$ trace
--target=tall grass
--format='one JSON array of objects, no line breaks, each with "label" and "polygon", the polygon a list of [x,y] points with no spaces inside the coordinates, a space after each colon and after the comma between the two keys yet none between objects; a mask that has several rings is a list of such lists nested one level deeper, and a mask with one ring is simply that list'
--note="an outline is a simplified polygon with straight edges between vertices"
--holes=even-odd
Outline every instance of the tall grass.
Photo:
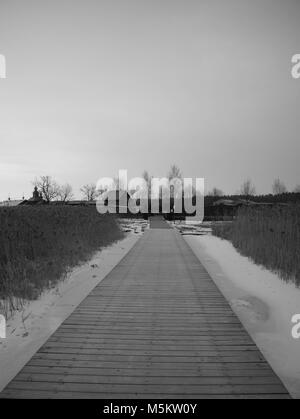
[{"label": "tall grass", "polygon": [[115,218],[109,215],[100,215],[95,208],[77,207],[53,207],[49,206],[41,207],[29,207],[4,208],[0,208],[0,313],[7,315],[21,306],[24,300],[36,299],[44,289],[52,287],[73,267],[79,263],[85,261],[97,250],[119,239],[123,236]]},{"label": "tall grass", "polygon": [[298,287],[300,284],[300,204],[292,204],[287,206],[261,207],[250,207],[239,210],[237,217],[231,224],[223,225],[213,225],[212,230],[214,235],[230,240],[240,253],[251,258],[255,263],[260,264],[278,274],[282,279],[294,282]]}]

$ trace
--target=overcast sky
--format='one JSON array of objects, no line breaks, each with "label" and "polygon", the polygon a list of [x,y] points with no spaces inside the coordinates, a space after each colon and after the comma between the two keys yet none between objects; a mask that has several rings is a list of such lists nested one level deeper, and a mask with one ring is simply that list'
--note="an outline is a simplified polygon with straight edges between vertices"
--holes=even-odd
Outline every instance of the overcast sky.
[{"label": "overcast sky", "polygon": [[88,182],[96,182],[99,177],[115,175],[119,169],[128,169],[130,176],[138,176],[145,169],[155,176],[165,175],[170,165],[176,162],[186,176],[204,177],[208,189],[216,186],[228,193],[236,192],[245,178],[251,177],[259,193],[269,192],[274,178],[280,177],[290,189],[300,182],[300,80],[291,78],[291,56],[300,52],[300,0],[99,0],[0,0],[0,53],[5,55],[7,63],[7,78],[0,81],[0,199],[29,196],[32,190],[31,179],[42,174],[50,174],[60,182],[70,182],[79,196],[79,187]]}]

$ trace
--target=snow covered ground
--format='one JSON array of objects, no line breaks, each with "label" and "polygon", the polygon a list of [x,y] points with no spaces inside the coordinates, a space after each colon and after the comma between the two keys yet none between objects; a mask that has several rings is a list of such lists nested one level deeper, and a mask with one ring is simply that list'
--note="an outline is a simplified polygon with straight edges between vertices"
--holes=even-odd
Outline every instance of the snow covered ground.
[{"label": "snow covered ground", "polygon": [[16,312],[14,316],[7,321],[6,339],[0,339],[0,392],[34,354],[46,341],[49,337],[72,312],[75,308],[90,292],[111,270],[133,246],[141,235],[142,231],[135,223],[131,233],[127,234],[126,238],[98,252],[89,262],[74,269],[65,280],[61,281],[54,289],[44,292],[38,300],[30,302],[26,305],[22,311]]},{"label": "snow covered ground", "polygon": [[211,232],[211,222],[204,222],[184,221],[169,221],[168,223],[174,227],[183,235],[205,235]]},{"label": "snow covered ground", "polygon": [[145,231],[145,229],[149,228],[149,223],[148,221],[141,218],[135,218],[137,219],[131,218],[119,218],[119,222],[123,231],[127,233],[132,232],[136,234],[139,234]]},{"label": "snow covered ground", "polygon": [[230,242],[210,235],[185,235],[184,237],[226,298],[235,312],[274,370],[284,383],[292,396],[300,399],[300,339],[293,339],[291,332],[293,326],[291,319],[293,315],[300,312],[300,290],[290,283],[285,283],[275,274],[255,264],[246,257],[240,255],[235,249]]}]

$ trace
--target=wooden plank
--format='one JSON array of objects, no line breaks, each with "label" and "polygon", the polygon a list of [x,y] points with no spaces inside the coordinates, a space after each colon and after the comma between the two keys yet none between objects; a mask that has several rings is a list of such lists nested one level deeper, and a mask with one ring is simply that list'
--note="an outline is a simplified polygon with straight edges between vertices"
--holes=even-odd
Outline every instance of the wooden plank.
[{"label": "wooden plank", "polygon": [[222,370],[224,374],[227,374],[234,370],[246,370],[257,371],[257,369],[262,370],[268,370],[273,372],[266,362],[253,362],[249,363],[233,362],[228,362],[226,363],[220,360],[196,365],[193,363],[183,363],[179,362],[175,363],[169,362],[141,362],[127,363],[115,361],[111,362],[106,362],[87,360],[76,360],[76,364],[73,359],[47,359],[43,357],[33,357],[29,363],[24,368],[28,366],[35,365],[54,367],[58,366],[71,367],[89,368],[103,368],[108,369],[112,368],[129,370],[134,369],[145,369],[148,371],[155,371],[164,369],[167,370],[182,370],[187,371],[191,370],[200,373],[205,369],[213,369]]},{"label": "wooden plank", "polygon": [[[206,346],[210,348],[215,346],[215,342],[210,338],[204,339],[200,339],[194,343],[189,341],[190,342],[171,340],[162,342],[159,338],[155,340],[150,338],[146,339],[138,339],[134,338],[130,339],[106,338],[93,338],[89,337],[85,339],[84,345],[94,345],[105,348],[108,347],[122,348],[131,347],[135,344],[135,347],[148,347],[150,342],[154,349],[157,348],[171,350],[175,348],[183,350],[183,349],[190,350],[192,349],[197,350],[197,348]],[[254,342],[240,339],[238,340],[223,340],[219,341],[218,346],[222,346],[222,350],[230,350],[235,347],[240,346],[252,347],[256,348]],[[59,345],[68,344],[66,345],[78,344],[82,345],[82,342],[85,336],[75,337],[74,336],[68,337],[62,336],[59,338],[52,338],[48,340],[47,345],[55,345],[57,342]]]},{"label": "wooden plank", "polygon": [[[168,345],[164,345],[160,342],[151,345],[151,352],[167,352],[168,354],[183,353],[196,354],[200,351],[208,351],[213,350],[217,347],[213,344],[208,345],[205,341],[205,345],[178,345],[174,346],[174,344]],[[63,341],[55,342],[48,341],[42,348],[43,351],[50,349],[70,348],[75,349],[94,349],[96,347],[101,350],[110,351],[113,344],[105,342],[101,344],[99,341],[88,342],[90,341],[80,342],[67,342]],[[249,345],[218,345],[218,350],[225,351],[257,351],[256,345],[251,344]],[[128,341],[126,344],[117,342],[113,345],[114,351],[122,351],[122,353],[132,349],[132,342]],[[134,344],[135,349],[140,351],[141,350],[146,351],[149,347],[149,342],[142,343]]]},{"label": "wooden plank", "polygon": [[156,399],[160,400],[169,399],[212,399],[288,399],[291,397],[287,394],[274,394],[270,393],[252,394],[188,394],[180,395],[182,394],[163,393],[157,394],[147,393],[146,395],[142,393],[133,393],[123,392],[118,394],[114,393],[102,393],[98,392],[96,393],[77,391],[76,393],[73,391],[69,392],[65,391],[61,391],[57,392],[49,391],[26,389],[28,390],[20,389],[17,390],[13,389],[11,390],[7,390],[6,396],[7,398],[32,399],[49,399],[53,398],[60,399],[70,399],[74,398],[79,399],[105,399],[107,400],[116,398],[125,400],[136,399]]},{"label": "wooden plank", "polygon": [[127,384],[136,385],[141,385],[145,384],[150,385],[212,385],[238,385],[275,384],[280,385],[280,381],[274,375],[253,377],[249,376],[226,377],[222,376],[195,376],[191,377],[187,376],[157,376],[151,377],[139,376],[137,377],[130,374],[122,375],[107,375],[89,374],[84,373],[78,374],[69,371],[68,374],[50,374],[46,372],[42,373],[28,373],[24,372],[19,374],[15,379],[15,382],[32,382],[71,383],[107,384],[118,384],[123,385]]},{"label": "wooden plank", "polygon": [[[66,347],[47,347],[40,350],[39,353],[53,354],[74,355],[78,356],[87,355],[95,356],[98,359],[109,360],[114,357],[117,357],[121,359],[125,359],[129,357],[138,360],[151,358],[153,361],[163,359],[163,357],[167,357],[172,356],[172,358],[175,362],[181,359],[188,360],[185,362],[190,362],[191,360],[196,363],[204,357],[209,358],[211,357],[223,359],[235,357],[236,359],[255,360],[264,360],[257,350],[244,350],[246,349],[239,350],[225,351],[214,349],[199,349],[198,351],[174,350],[172,352],[168,350],[149,350],[133,348],[116,350],[116,349],[89,348],[83,347],[76,348]],[[221,351],[222,351],[222,355],[220,355]]]},{"label": "wooden plank", "polygon": [[113,394],[117,396],[125,392],[129,392],[135,394],[142,394],[146,397],[148,393],[159,395],[166,392],[175,394],[182,396],[188,395],[192,393],[205,395],[214,394],[238,394],[242,393],[247,394],[264,394],[268,393],[275,394],[282,394],[282,385],[281,384],[223,384],[202,385],[178,384],[155,385],[143,383],[143,385],[127,384],[102,384],[80,383],[72,383],[66,382],[58,383],[34,381],[24,381],[20,382],[15,380],[10,385],[10,390],[43,390],[47,391],[52,390],[54,394],[64,391],[74,393],[75,398],[77,392]]},{"label": "wooden plank", "polygon": [[[50,364],[42,365],[37,364],[26,365],[20,374],[45,374],[50,375],[54,374],[73,375],[71,374],[87,376],[95,375],[108,378],[112,376],[125,377],[129,376],[134,377],[176,377],[180,378],[187,377],[224,377],[224,372],[227,370],[222,365],[216,365],[208,364],[207,366],[200,369],[156,369],[152,368],[151,370],[144,368],[106,368],[102,366],[98,368],[85,366],[81,367],[76,364],[76,366],[55,365],[55,369]],[[235,377],[246,377],[255,380],[256,378],[265,377],[278,380],[270,369],[250,366],[247,368],[228,368],[227,372],[231,372],[228,378]]]},{"label": "wooden plank", "polygon": [[166,356],[144,355],[139,355],[135,354],[125,355],[114,354],[108,355],[102,355],[88,352],[86,353],[81,352],[79,353],[66,353],[60,352],[56,353],[48,352],[39,352],[34,356],[37,360],[39,358],[57,360],[57,359],[62,360],[85,361],[83,360],[106,363],[109,362],[122,362],[131,363],[136,362],[142,363],[151,362],[152,364],[157,363],[162,363],[168,362],[172,364],[180,363],[184,364],[189,363],[196,365],[197,363],[220,362],[238,362],[245,363],[260,362],[265,362],[263,357],[259,352],[255,353],[226,354],[212,355],[208,354],[206,355],[194,357],[182,356],[184,357],[164,355]]}]

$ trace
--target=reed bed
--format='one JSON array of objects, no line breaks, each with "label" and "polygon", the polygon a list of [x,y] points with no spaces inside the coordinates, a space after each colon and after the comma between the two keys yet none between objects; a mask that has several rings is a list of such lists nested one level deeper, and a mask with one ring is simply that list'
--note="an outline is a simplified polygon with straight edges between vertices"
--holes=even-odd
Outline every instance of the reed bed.
[{"label": "reed bed", "polygon": [[95,251],[100,249],[123,237],[123,234],[114,216],[108,215],[100,215],[95,208],[62,206],[58,207],[45,206],[41,207],[29,207],[4,208],[0,208],[0,313],[8,316],[15,310],[20,308],[25,300],[32,300],[38,298],[43,291],[52,287],[66,275],[71,268],[89,259]]},{"label": "reed bed", "polygon": [[298,287],[300,284],[300,204],[292,204],[290,205],[277,205],[269,207],[248,207],[240,209],[236,218],[231,224],[221,225],[213,225],[212,230],[213,234],[220,237],[231,241],[241,254],[250,258],[256,263],[278,274],[282,279],[294,282]]}]

